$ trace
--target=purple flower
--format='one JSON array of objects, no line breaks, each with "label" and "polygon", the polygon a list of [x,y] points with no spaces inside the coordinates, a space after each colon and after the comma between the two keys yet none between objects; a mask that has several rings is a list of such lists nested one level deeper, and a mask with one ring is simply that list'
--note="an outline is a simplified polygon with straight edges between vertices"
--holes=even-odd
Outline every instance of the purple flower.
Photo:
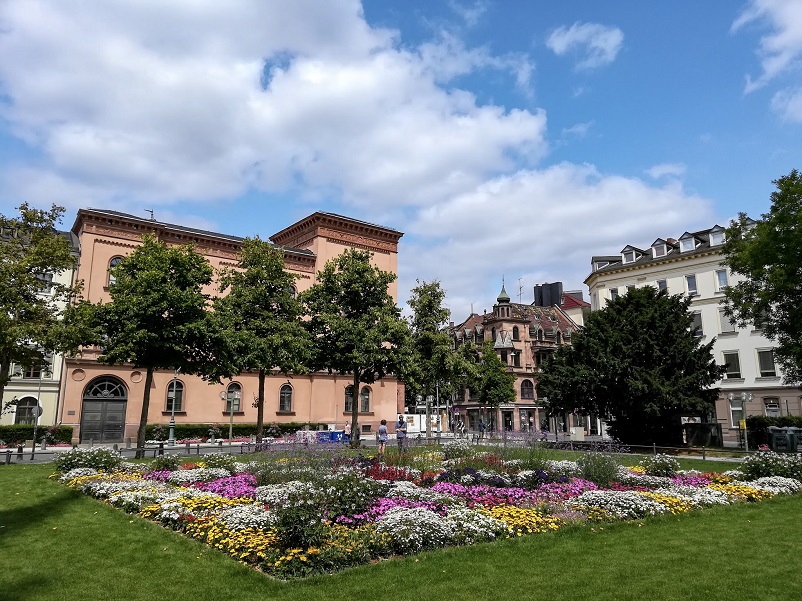
[{"label": "purple flower", "polygon": [[152,471],[147,473],[143,475],[143,479],[156,481],[163,482],[169,478],[173,471],[165,470],[160,471]]},{"label": "purple flower", "polygon": [[218,479],[207,482],[196,482],[192,484],[194,488],[205,491],[215,493],[228,498],[246,497],[255,498],[256,478],[251,474],[247,473],[237,474],[238,475]]}]

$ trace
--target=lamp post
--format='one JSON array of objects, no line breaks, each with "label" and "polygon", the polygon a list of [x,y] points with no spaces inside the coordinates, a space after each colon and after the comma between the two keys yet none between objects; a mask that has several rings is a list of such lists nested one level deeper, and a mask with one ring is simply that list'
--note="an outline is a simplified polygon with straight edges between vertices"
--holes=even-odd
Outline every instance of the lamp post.
[{"label": "lamp post", "polygon": [[177,367],[174,371],[173,385],[172,389],[171,414],[169,425],[168,446],[171,447],[175,445],[175,409],[177,393],[177,375],[181,369]]},{"label": "lamp post", "polygon": [[241,398],[241,390],[236,390],[231,393],[232,398],[226,400],[229,400],[229,415],[230,419],[229,428],[229,453],[231,453],[232,446],[233,430],[234,400]]}]

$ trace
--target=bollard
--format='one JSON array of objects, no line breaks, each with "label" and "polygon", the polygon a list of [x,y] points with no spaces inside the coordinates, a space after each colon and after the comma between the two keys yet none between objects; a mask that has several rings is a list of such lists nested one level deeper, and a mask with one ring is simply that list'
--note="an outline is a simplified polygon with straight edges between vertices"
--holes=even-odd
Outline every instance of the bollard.
[{"label": "bollard", "polygon": [[196,453],[199,457],[200,455],[200,444],[199,442],[196,446]]},{"label": "bollard", "polygon": [[218,448],[221,449],[222,449],[223,440],[221,439],[217,441],[218,443]]},{"label": "bollard", "polygon": [[158,446],[158,455],[162,457],[164,456],[164,443],[162,442],[160,442]]},{"label": "bollard", "polygon": [[126,439],[126,449],[130,449],[131,447],[132,442],[130,437],[129,437],[127,438]]},{"label": "bollard", "polygon": [[703,458],[703,460],[706,460],[706,448],[704,445],[702,448]]},{"label": "bollard", "polygon": [[18,445],[17,450],[18,459],[21,463],[22,462],[23,456],[23,447],[22,445]]},{"label": "bollard", "polygon": [[656,455],[657,454],[656,447],[656,443],[653,443],[653,455]]},{"label": "bollard", "polygon": [[188,457],[191,453],[191,445],[188,441],[186,444],[186,453]]},{"label": "bollard", "polygon": [[90,448],[93,448],[94,442],[94,440],[92,439],[90,439]]},{"label": "bollard", "polygon": [[6,452],[5,460],[5,464],[8,465],[11,463],[11,459],[12,453],[11,449],[7,449]]},{"label": "bollard", "polygon": [[113,446],[113,450],[117,451],[119,450],[118,445],[116,442]]}]

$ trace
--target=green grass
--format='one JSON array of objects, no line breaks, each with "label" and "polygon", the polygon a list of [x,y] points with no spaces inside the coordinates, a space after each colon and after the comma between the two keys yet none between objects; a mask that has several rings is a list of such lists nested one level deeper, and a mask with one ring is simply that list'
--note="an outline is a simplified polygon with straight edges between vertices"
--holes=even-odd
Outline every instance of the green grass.
[{"label": "green grass", "polygon": [[526,537],[494,544],[450,549],[365,566],[331,576],[290,583],[276,582],[192,540],[106,506],[45,478],[52,469],[45,465],[0,467],[0,601],[196,599],[200,601],[286,599],[320,600],[389,598],[400,600],[509,599],[592,600],[765,600],[802,598],[802,586],[797,559],[802,543],[798,526],[802,513],[802,496],[778,498],[758,504],[732,506],[679,516],[665,516],[644,522],[570,528],[553,534]]}]

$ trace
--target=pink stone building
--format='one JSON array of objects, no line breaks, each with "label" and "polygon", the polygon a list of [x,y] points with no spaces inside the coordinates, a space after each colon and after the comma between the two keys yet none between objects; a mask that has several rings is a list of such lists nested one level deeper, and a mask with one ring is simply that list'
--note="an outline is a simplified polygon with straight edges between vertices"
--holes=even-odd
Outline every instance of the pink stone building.
[{"label": "pink stone building", "polygon": [[[142,218],[114,211],[81,209],[72,228],[80,247],[80,262],[76,279],[84,281],[84,297],[93,302],[108,301],[109,268],[139,245],[143,234],[149,233],[169,244],[193,243],[215,269],[236,266],[242,238]],[[145,372],[132,366],[107,366],[97,362],[97,350],[89,349],[80,356],[65,359],[61,388],[60,423],[74,427],[74,442],[112,443],[135,439],[141,413]],[[404,235],[392,229],[333,214],[317,212],[272,236],[269,240],[284,248],[286,269],[297,276],[297,292],[309,288],[326,262],[349,247],[371,251],[373,264],[383,270],[397,273],[398,240]],[[176,423],[209,424],[227,424],[232,412],[235,423],[256,423],[256,409],[253,404],[257,391],[258,377],[254,374],[244,374],[230,381],[211,385],[196,377],[161,370],[154,375],[148,419],[149,424],[168,424],[174,402]],[[315,373],[304,376],[273,376],[267,379],[265,394],[265,422],[310,422],[342,427],[349,416],[353,400],[350,375]],[[392,377],[370,385],[362,385],[357,397],[363,433],[375,431],[381,419],[392,420],[403,405],[403,385]],[[390,292],[397,301],[397,287],[394,283]],[[206,292],[216,294],[214,283]]]}]

